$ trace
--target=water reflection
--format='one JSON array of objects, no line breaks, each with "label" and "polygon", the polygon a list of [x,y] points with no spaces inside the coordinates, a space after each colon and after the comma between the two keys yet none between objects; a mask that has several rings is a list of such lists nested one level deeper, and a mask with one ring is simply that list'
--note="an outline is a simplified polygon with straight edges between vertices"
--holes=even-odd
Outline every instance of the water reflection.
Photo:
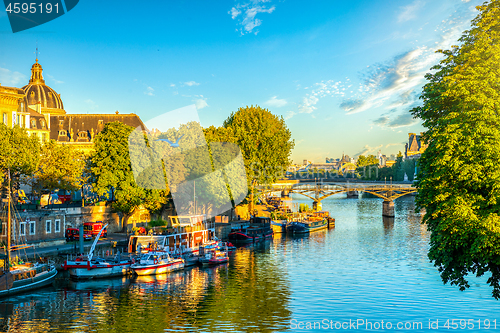
[{"label": "water reflection", "polygon": [[384,229],[386,232],[386,234],[390,233],[393,230],[394,226],[394,222],[395,218],[394,217],[390,217],[384,216],[382,217],[383,221]]},{"label": "water reflection", "polygon": [[[336,219],[336,228],[306,235],[289,237],[283,234],[271,241],[241,247],[232,253],[228,264],[206,268],[196,267],[166,275],[89,281],[70,281],[62,279],[53,287],[0,301],[0,330],[12,332],[164,332],[169,330],[207,332],[269,332],[289,330],[291,320],[346,320],[359,318],[390,321],[442,318],[483,318],[489,313],[500,313],[500,304],[492,300],[484,279],[476,279],[472,289],[462,294],[456,287],[443,286],[437,271],[427,259],[429,234],[421,221],[422,216],[414,212],[413,197],[401,198],[395,201],[396,218],[382,218],[382,200],[374,198],[345,199],[338,195],[323,201],[324,210],[329,210]],[[312,203],[294,198],[294,203]]]}]

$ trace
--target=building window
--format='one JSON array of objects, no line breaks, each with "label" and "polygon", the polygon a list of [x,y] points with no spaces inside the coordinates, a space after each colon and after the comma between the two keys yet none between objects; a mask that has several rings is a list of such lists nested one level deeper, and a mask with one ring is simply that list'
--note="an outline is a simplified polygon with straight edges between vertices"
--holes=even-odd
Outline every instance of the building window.
[{"label": "building window", "polygon": [[36,129],[36,120],[32,119],[34,120],[31,120],[31,128]]},{"label": "building window", "polygon": [[58,219],[55,220],[54,233],[59,233],[60,231],[60,220]]},{"label": "building window", "polygon": [[30,93],[31,97],[32,97],[36,96],[35,95],[34,91],[31,91],[31,95]]},{"label": "building window", "polygon": [[45,121],[44,120],[40,120],[41,128],[44,129],[45,129]]},{"label": "building window", "polygon": [[85,131],[81,131],[78,133],[78,137],[83,139],[87,139],[88,137],[88,133]]},{"label": "building window", "polygon": [[26,234],[26,222],[20,222],[20,236],[25,236]]},{"label": "building window", "polygon": [[36,225],[34,221],[30,221],[29,224],[29,234],[31,235],[35,235],[35,230],[36,232],[35,225]]},{"label": "building window", "polygon": [[103,125],[103,120],[98,120],[98,125]]},{"label": "building window", "polygon": [[21,126],[20,119],[21,121],[21,118],[19,114],[16,116],[16,124],[20,126]]},{"label": "building window", "polygon": [[64,120],[59,120],[59,125],[62,126],[64,122]]},{"label": "building window", "polygon": [[67,136],[67,131],[65,130],[60,130],[58,135],[61,136]]},{"label": "building window", "polygon": [[6,236],[7,227],[6,223],[2,223],[2,228],[1,232],[2,236]]},{"label": "building window", "polygon": [[8,117],[7,113],[3,113],[3,122],[6,126],[8,123]]},{"label": "building window", "polygon": [[46,133],[42,133],[42,142],[46,142],[47,140],[47,134]]},{"label": "building window", "polygon": [[21,102],[20,105],[20,111],[23,112],[24,112],[24,102]]},{"label": "building window", "polygon": [[51,232],[51,220],[46,220],[46,234],[52,233]]}]

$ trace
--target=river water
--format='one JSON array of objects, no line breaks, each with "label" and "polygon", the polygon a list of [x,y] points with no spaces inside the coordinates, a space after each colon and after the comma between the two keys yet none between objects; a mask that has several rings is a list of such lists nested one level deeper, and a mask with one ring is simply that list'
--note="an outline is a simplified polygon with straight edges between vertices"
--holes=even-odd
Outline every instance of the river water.
[{"label": "river water", "polygon": [[[396,218],[387,220],[381,216],[382,200],[373,198],[349,199],[339,195],[323,200],[323,210],[329,210],[336,219],[336,229],[316,232],[305,237],[283,237],[278,235],[271,241],[239,248],[232,255],[228,264],[212,268],[191,268],[184,271],[159,277],[126,278],[78,282],[60,279],[51,287],[0,301],[0,331],[21,332],[156,332],[186,331],[201,332],[254,332],[346,330],[353,331],[422,331],[444,332],[455,331],[482,332],[500,330],[500,302],[493,299],[485,278],[473,279],[469,290],[461,293],[455,286],[443,285],[437,271],[427,258],[429,234],[420,223],[421,217],[415,213],[413,197],[403,197],[395,201]],[[312,203],[295,196],[294,203]]]}]

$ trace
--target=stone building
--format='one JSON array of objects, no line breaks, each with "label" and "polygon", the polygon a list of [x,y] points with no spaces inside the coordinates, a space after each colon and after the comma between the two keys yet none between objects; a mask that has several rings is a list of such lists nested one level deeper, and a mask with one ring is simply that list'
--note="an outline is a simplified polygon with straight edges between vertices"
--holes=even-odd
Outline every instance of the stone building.
[{"label": "stone building", "polygon": [[144,130],[148,130],[138,116],[134,114],[121,114],[117,111],[113,114],[67,114],[60,94],[45,84],[42,67],[37,58],[31,69],[31,76],[28,84],[21,88],[4,87],[0,85],[0,108],[1,122],[10,127],[18,125],[26,129],[28,133],[37,135],[42,143],[52,139],[61,144],[68,144],[86,152],[92,150],[94,137],[104,128],[105,123],[118,121],[135,128],[140,127]]},{"label": "stone building", "polygon": [[423,152],[424,152],[427,147],[427,145],[426,145],[422,142],[421,137],[424,133],[420,133],[420,135],[418,135],[414,133],[409,133],[409,136],[408,143],[405,144],[405,156],[404,154],[405,159],[412,159],[419,158]]}]

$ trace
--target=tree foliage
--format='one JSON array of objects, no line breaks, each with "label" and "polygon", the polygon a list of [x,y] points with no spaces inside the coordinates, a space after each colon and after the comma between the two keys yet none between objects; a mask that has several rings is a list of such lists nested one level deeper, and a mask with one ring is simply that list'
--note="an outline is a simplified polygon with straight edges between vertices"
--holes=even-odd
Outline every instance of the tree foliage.
[{"label": "tree foliage", "polygon": [[286,169],[291,162],[289,159],[294,142],[291,137],[291,133],[282,117],[275,116],[269,110],[256,106],[247,107],[243,108],[239,108],[237,112],[231,114],[225,121],[223,126],[228,129],[232,130],[238,144],[241,149],[244,158],[248,181],[256,180],[258,183],[267,184],[274,182],[277,178],[285,174]]},{"label": "tree foliage", "polygon": [[4,124],[0,124],[0,175],[2,181],[6,179],[7,172],[10,168],[13,189],[18,189],[22,178],[30,176],[34,173],[37,167],[39,160],[41,146],[38,139],[35,135],[30,136],[25,129],[18,126],[10,128]]},{"label": "tree foliage", "polygon": [[134,212],[141,205],[148,209],[155,211],[159,210],[167,201],[168,190],[148,189],[137,186],[132,169],[128,144],[129,137],[133,130],[133,128],[118,122],[112,122],[106,124],[103,130],[95,137],[95,151],[91,157],[91,169],[94,191],[100,196],[108,196],[110,192],[114,200],[113,204],[113,208],[124,214],[126,218]]},{"label": "tree foliage", "polygon": [[362,167],[370,165],[378,165],[379,163],[379,161],[376,156],[372,155],[364,156],[365,155],[361,155],[358,157],[357,164],[356,162],[357,167]]},{"label": "tree foliage", "polygon": [[84,168],[86,163],[84,154],[71,146],[59,144],[53,140],[41,145],[40,158],[36,170],[31,178],[29,182],[35,190],[40,193],[42,189],[55,190],[55,189],[72,190],[76,190],[81,187]]},{"label": "tree foliage", "polygon": [[412,110],[413,114],[421,119],[428,130],[423,137],[428,146],[419,161],[417,206],[426,210],[424,221],[431,233],[429,257],[439,269],[443,282],[458,286],[462,290],[469,287],[468,274],[479,276],[489,272],[488,282],[496,299],[500,298],[500,167],[500,79],[500,0],[493,0],[478,7],[480,13],[472,22],[472,28],[462,34],[460,46],[452,46],[451,50],[439,50],[445,57],[438,65],[433,67],[434,72],[425,76],[429,82],[424,86],[422,95],[423,105]]}]

